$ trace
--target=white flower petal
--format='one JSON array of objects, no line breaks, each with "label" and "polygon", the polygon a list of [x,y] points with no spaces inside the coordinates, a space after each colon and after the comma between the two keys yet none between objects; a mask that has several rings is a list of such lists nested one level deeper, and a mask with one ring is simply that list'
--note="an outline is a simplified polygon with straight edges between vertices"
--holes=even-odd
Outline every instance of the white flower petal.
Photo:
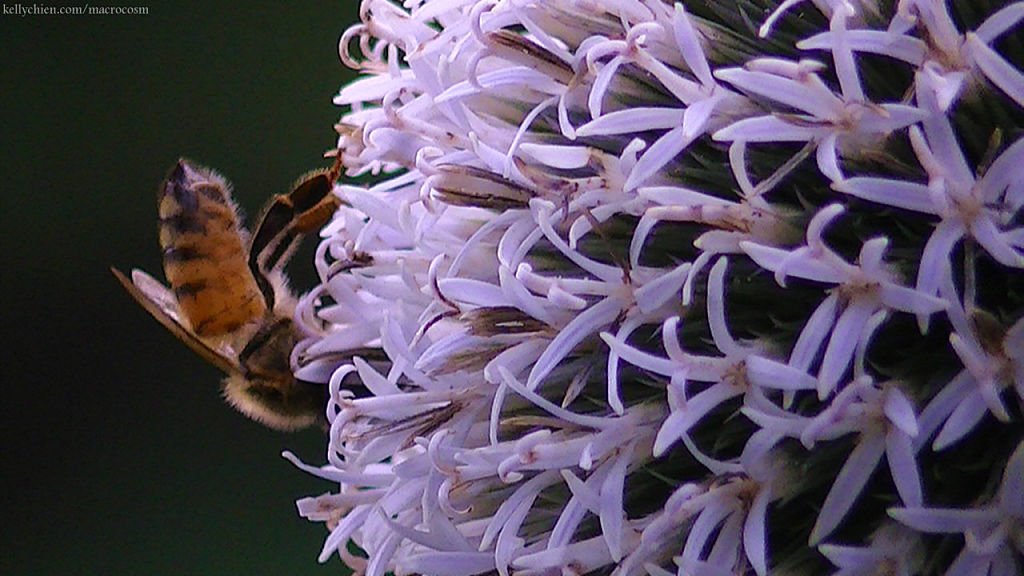
[{"label": "white flower petal", "polygon": [[526,386],[531,390],[535,389],[562,360],[581,342],[587,337],[596,334],[614,320],[622,308],[623,303],[620,299],[613,297],[607,297],[580,314],[564,327],[560,331],[537,360],[528,377]]},{"label": "white flower petal", "polygon": [[876,434],[862,437],[840,470],[822,506],[810,536],[810,544],[814,545],[832,533],[846,515],[870,478],[884,452],[884,436]]},{"label": "white flower petal", "polygon": [[740,242],[741,249],[761,267],[774,272],[784,271],[783,277],[790,276],[816,281],[830,283],[840,283],[844,278],[833,267],[818,260],[805,256],[806,252],[795,251],[791,252],[777,248],[762,245],[748,241]]},{"label": "white flower petal", "polygon": [[981,70],[987,79],[995,85],[1020,106],[1024,107],[1024,74],[1015,68],[990,47],[979,39],[975,34],[969,32],[966,36],[965,46],[970,52],[973,61]]},{"label": "white flower petal", "polygon": [[624,190],[631,191],[635,189],[670,162],[696,138],[697,134],[686,136],[684,126],[679,126],[670,130],[660,137],[640,156],[626,180],[623,186]]},{"label": "white flower petal", "polygon": [[[923,61],[927,50],[926,44],[920,39],[905,35],[894,35],[885,31],[875,30],[849,30],[845,32],[850,49],[856,52],[866,52],[888,56],[909,64],[918,65]],[[797,47],[802,50],[814,50],[831,49],[834,42],[835,33],[830,31],[817,34],[797,43]]]},{"label": "white flower petal", "polygon": [[808,142],[828,132],[826,127],[808,126],[790,122],[774,116],[762,116],[740,120],[715,132],[712,136],[713,140],[725,142],[740,141],[753,143]]},{"label": "white flower petal", "polygon": [[616,562],[620,562],[625,552],[622,540],[625,516],[625,510],[623,506],[623,492],[627,467],[631,462],[634,447],[630,445],[623,448],[621,452],[616,457],[607,477],[601,485],[599,497],[600,505],[599,517],[601,529],[611,557]]},{"label": "white flower petal", "polygon": [[891,475],[904,505],[910,507],[921,506],[923,501],[921,482],[912,442],[911,437],[899,430],[891,430],[886,437],[886,455]]},{"label": "white flower petal", "polygon": [[970,530],[978,530],[993,522],[993,513],[988,511],[973,509],[907,507],[890,509],[888,513],[893,518],[903,524],[922,532],[931,533],[958,533]]},{"label": "white flower petal", "polygon": [[933,442],[934,451],[940,451],[954,444],[970,433],[986,414],[988,408],[981,394],[974,387],[959,403],[947,419]]},{"label": "white flower petal", "polygon": [[681,126],[685,112],[683,108],[667,108],[633,107],[604,114],[577,128],[576,133],[578,137],[597,136],[638,133],[650,130],[665,130]]},{"label": "white flower petal", "polygon": [[764,387],[783,390],[813,390],[817,388],[817,380],[802,369],[752,354],[745,357],[746,373],[747,377],[751,384]]}]

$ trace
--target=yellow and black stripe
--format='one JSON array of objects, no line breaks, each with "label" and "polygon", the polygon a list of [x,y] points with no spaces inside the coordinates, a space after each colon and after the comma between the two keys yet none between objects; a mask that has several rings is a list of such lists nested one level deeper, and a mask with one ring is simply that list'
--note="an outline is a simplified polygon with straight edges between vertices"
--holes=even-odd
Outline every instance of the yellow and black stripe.
[{"label": "yellow and black stripe", "polygon": [[184,160],[180,160],[168,176],[159,193],[159,232],[165,275],[183,314],[198,337],[210,337],[230,333],[265,314],[266,306],[250,270],[239,216],[230,196],[230,186],[222,177],[207,169],[195,166]]}]

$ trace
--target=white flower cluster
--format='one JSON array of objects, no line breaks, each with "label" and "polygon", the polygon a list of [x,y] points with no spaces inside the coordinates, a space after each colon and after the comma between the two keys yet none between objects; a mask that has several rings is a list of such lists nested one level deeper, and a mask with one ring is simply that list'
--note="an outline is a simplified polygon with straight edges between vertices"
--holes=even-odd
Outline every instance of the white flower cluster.
[{"label": "white flower cluster", "polygon": [[[841,574],[1020,574],[1024,560],[1024,164],[1023,3],[839,0],[668,3],[654,0],[363,0],[360,23],[342,35],[341,59],[365,75],[341,90],[340,150],[349,176],[367,176],[372,185],[339,187],[344,205],[324,231],[315,262],[322,283],[300,301],[296,321],[309,336],[292,355],[299,378],[329,384],[329,448],[325,467],[300,466],[339,485],[337,492],[299,501],[300,513],[330,527],[321,561],[336,553],[359,574],[506,575],[819,573],[830,565]],[[947,452],[973,435],[987,435],[981,483],[951,488],[928,478]]]}]

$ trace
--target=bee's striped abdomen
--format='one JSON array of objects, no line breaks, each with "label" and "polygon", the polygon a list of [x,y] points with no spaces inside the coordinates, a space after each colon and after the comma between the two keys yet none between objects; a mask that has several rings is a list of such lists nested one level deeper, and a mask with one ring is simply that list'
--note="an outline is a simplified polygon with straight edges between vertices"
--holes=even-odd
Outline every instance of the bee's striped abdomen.
[{"label": "bee's striped abdomen", "polygon": [[165,275],[176,298],[180,309],[197,337],[211,337],[230,333],[247,323],[261,317],[265,311],[265,305],[248,265],[247,250],[237,212],[230,198],[230,188],[227,182],[217,174],[180,159],[162,187],[159,196],[159,229]]}]

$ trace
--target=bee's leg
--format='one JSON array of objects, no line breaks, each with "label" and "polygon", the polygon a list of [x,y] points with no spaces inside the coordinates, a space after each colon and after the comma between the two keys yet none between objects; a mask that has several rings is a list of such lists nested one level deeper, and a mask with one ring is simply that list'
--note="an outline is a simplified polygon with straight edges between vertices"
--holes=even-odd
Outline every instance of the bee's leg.
[{"label": "bee's leg", "polygon": [[341,167],[341,157],[339,153],[331,169],[313,172],[301,179],[288,194],[275,195],[264,209],[252,237],[249,253],[249,266],[269,309],[273,309],[275,298],[273,287],[267,277],[271,273],[284,267],[293,253],[300,236],[316,230],[328,221],[340,204],[339,199],[330,193],[340,173]]}]

